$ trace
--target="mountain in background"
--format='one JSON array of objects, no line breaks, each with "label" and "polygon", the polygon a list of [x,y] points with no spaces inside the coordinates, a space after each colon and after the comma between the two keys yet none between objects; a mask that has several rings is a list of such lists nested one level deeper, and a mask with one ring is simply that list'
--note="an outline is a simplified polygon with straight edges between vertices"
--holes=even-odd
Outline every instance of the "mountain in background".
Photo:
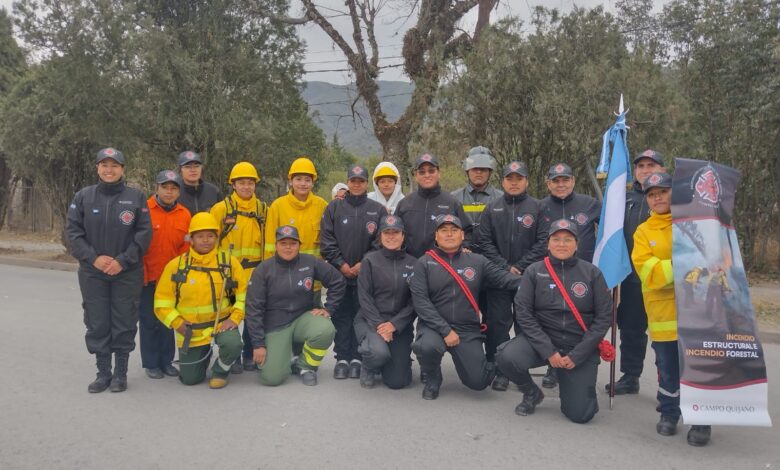
[{"label": "mountain in background", "polygon": [[[312,81],[307,83],[300,95],[310,105],[310,115],[315,123],[323,130],[329,143],[337,134],[339,143],[343,148],[359,157],[363,157],[381,153],[381,146],[374,136],[370,117],[362,99],[355,105],[356,116],[353,120],[351,106],[357,94],[354,84],[346,85],[337,85],[325,82]],[[379,95],[382,108],[391,122],[397,120],[409,104],[414,86],[410,82],[392,81],[379,81]]]}]

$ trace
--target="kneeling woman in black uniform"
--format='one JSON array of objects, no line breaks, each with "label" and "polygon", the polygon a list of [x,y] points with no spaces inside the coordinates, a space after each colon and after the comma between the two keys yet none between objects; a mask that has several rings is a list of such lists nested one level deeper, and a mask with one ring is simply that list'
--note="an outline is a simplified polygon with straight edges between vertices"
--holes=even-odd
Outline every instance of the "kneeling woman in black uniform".
[{"label": "kneeling woman in black uniform", "polygon": [[404,225],[401,217],[389,215],[381,218],[379,229],[380,250],[370,252],[363,258],[358,283],[359,309],[354,322],[355,331],[359,346],[358,351],[363,357],[360,382],[364,388],[372,388],[379,372],[385,385],[392,389],[399,389],[411,384],[411,345],[413,338],[413,321],[415,317],[409,286],[416,259],[403,250],[404,234]]},{"label": "kneeling woman in black uniform", "polygon": [[[612,300],[601,271],[594,265],[577,257],[577,229],[569,220],[561,219],[551,225],[548,239],[549,261],[554,272],[549,272],[544,260],[531,264],[524,273],[514,301],[517,322],[521,334],[500,346],[496,356],[497,365],[508,378],[517,384],[523,393],[523,400],[515,409],[516,414],[524,416],[532,413],[544,397],[540,388],[533,382],[528,369],[548,365],[557,369],[560,388],[561,412],[573,422],[584,423],[590,421],[599,410],[595,388],[599,361],[599,344],[610,325]],[[581,316],[587,332],[581,326],[557,285],[561,284]]]}]

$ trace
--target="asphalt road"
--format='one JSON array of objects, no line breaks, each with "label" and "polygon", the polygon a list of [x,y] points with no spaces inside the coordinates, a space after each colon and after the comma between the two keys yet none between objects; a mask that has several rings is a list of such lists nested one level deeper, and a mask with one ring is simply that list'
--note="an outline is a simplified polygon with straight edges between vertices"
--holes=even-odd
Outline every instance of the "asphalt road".
[{"label": "asphalt road", "polygon": [[[556,391],[550,392],[532,417],[518,417],[512,412],[520,397],[519,392],[470,391],[458,383],[450,358],[445,356],[445,381],[438,401],[422,401],[419,381],[406,390],[362,390],[356,380],[336,381],[330,376],[334,362],[331,356],[324,363],[317,388],[305,387],[294,377],[279,388],[260,387],[253,374],[234,375],[228,388],[213,392],[205,384],[187,388],[174,379],[153,380],[145,378],[137,352],[132,353],[127,393],[90,395],[85,388],[94,376],[94,362],[84,347],[81,302],[75,273],[0,265],[0,314],[6,334],[0,346],[4,372],[0,387],[0,469],[35,468],[123,469],[216,468],[431,468],[561,468],[646,469],[780,468],[780,431],[776,428],[715,427],[710,447],[692,448],[685,443],[685,427],[673,438],[655,434],[655,375],[650,352],[639,395],[616,398],[615,410],[608,410],[608,398],[600,393],[601,411],[587,426],[570,423],[561,415]],[[780,387],[772,381],[780,376],[780,345],[765,344],[770,380],[770,406],[773,422],[780,425]],[[608,367],[601,365],[599,387],[608,381]]]}]

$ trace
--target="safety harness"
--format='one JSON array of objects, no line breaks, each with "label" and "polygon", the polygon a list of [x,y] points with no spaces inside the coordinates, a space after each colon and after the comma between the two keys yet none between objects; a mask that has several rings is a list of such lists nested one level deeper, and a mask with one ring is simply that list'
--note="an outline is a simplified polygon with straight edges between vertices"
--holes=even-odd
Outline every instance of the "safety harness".
[{"label": "safety harness", "polygon": [[219,243],[223,240],[235,226],[238,216],[244,216],[255,220],[261,229],[265,221],[263,214],[267,209],[266,204],[257,199],[256,200],[256,204],[257,208],[255,212],[251,212],[241,211],[232,204],[232,200],[230,196],[225,198],[224,202],[226,206],[226,214],[222,222],[223,228],[219,236]]},{"label": "safety harness", "polygon": [[[217,255],[218,263],[217,267],[209,267],[193,266],[189,258],[189,253],[185,253],[179,256],[177,271],[172,275],[171,279],[175,284],[175,299],[174,308],[178,308],[182,284],[186,283],[189,271],[195,271],[208,273],[214,272],[218,272],[222,278],[224,286],[225,295],[233,295],[234,290],[237,286],[237,282],[232,277],[232,267],[230,263],[230,259],[224,251],[220,251]],[[205,329],[212,326],[217,322],[211,322],[194,323],[186,325],[186,330],[184,336],[184,341],[181,349],[184,354],[188,353],[193,330]],[[209,274],[208,276],[212,297],[212,307],[217,317],[219,317],[221,305],[217,305],[218,301],[218,297],[213,277]],[[229,312],[225,317],[219,318],[218,323],[227,320],[230,316]]]},{"label": "safety harness", "polygon": [[[226,208],[226,214],[222,221],[223,228],[219,235],[219,244],[232,231],[236,224],[238,215],[247,217],[256,221],[260,230],[260,236],[264,238],[263,227],[265,220],[263,215],[267,210],[267,205],[256,198],[256,212],[251,212],[241,211],[232,204],[232,200],[229,195],[224,201]],[[240,260],[241,266],[245,269],[252,269],[257,267],[262,260],[250,261],[244,258]],[[264,246],[264,240],[261,239],[260,245]]]}]

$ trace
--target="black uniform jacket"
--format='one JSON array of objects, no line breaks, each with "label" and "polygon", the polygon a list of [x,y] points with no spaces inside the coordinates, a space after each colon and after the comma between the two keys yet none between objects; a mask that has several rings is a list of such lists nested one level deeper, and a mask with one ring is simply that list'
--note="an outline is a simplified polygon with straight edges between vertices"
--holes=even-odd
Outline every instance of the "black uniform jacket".
[{"label": "black uniform jacket", "polygon": [[[648,219],[650,210],[646,200],[645,193],[642,191],[640,183],[635,181],[632,191],[627,191],[626,196],[626,206],[624,222],[624,233],[629,255],[631,254],[634,244],[634,234],[638,226]],[[640,284],[641,282],[632,263],[632,271],[624,282],[630,282]]]},{"label": "black uniform jacket", "polygon": [[477,250],[502,269],[508,270],[512,265],[523,272],[530,264],[543,258],[547,251],[546,246],[547,233],[542,230],[539,216],[540,208],[539,201],[525,193],[516,196],[504,195],[489,202],[482,213],[480,224],[477,228],[476,243]]},{"label": "black uniform jacket", "polygon": [[188,209],[192,216],[199,212],[209,212],[212,206],[218,202],[223,200],[222,194],[218,187],[211,183],[200,180],[198,186],[191,186],[183,183],[178,202]]},{"label": "black uniform jacket", "polygon": [[109,184],[101,182],[96,185],[86,187],[77,192],[69,207],[66,225],[66,233],[71,245],[71,252],[83,268],[96,269],[92,266],[99,255],[107,255],[117,260],[126,271],[140,264],[152,238],[152,226],[145,195],[141,191],[127,186],[123,181]]},{"label": "black uniform jacket", "polygon": [[[453,329],[457,331],[479,330],[480,319],[460,287],[447,270],[427,254],[416,261],[413,278],[410,284],[414,306],[420,321],[438,332],[444,337]],[[451,256],[437,248],[433,248],[437,254],[452,266],[465,283],[476,300],[481,289],[489,288],[516,290],[520,282],[520,276],[501,269],[482,255],[460,251]]]},{"label": "black uniform jacket", "polygon": [[541,200],[543,229],[546,233],[553,221],[564,218],[577,224],[578,234],[578,258],[591,262],[594,254],[596,238],[596,225],[600,220],[601,205],[599,201],[590,196],[573,192],[564,199],[549,195]]},{"label": "black uniform jacket", "polygon": [[263,262],[254,270],[247,288],[245,321],[250,333],[253,348],[265,346],[265,333],[284,328],[306,312],[315,309],[313,287],[315,281],[319,281],[328,288],[326,301],[324,307],[331,315],[335,312],[344,295],[346,285],[343,276],[325,261],[308,254],[302,254],[290,261],[285,261],[275,254],[272,258]]},{"label": "black uniform jacket", "polygon": [[581,363],[597,350],[598,344],[603,338],[611,323],[612,297],[601,272],[596,266],[575,256],[565,261],[550,258],[554,269],[578,310],[589,330],[585,334],[549,274],[543,261],[536,262],[527,268],[515,297],[515,312],[519,328],[542,358],[547,359],[557,351],[569,356],[576,365]]},{"label": "black uniform jacket", "polygon": [[417,260],[403,250],[389,250],[381,247],[379,250],[368,253],[363,259],[357,282],[358,288],[359,309],[356,316],[364,319],[372,329],[385,322],[391,322],[397,331],[402,331],[413,322],[415,315],[409,285],[414,273],[414,266]]},{"label": "black uniform jacket", "polygon": [[[345,264],[352,266],[359,262],[368,251],[372,248],[377,236],[380,218],[388,213],[383,205],[373,200],[369,200],[366,194],[358,196],[347,194],[344,200],[336,199],[330,202],[322,216],[320,228],[320,252],[323,258],[337,269]],[[348,284],[352,285],[356,284],[356,279],[347,279]]]},{"label": "black uniform jacket", "polygon": [[408,253],[418,259],[426,251],[434,246],[435,220],[438,215],[444,215],[448,214],[456,216],[461,220],[466,238],[464,246],[469,247],[471,242],[472,222],[469,216],[464,212],[462,204],[449,193],[442,191],[440,185],[430,189],[420,189],[406,196],[398,204],[395,214],[401,217],[406,228],[406,237],[405,241]]}]

